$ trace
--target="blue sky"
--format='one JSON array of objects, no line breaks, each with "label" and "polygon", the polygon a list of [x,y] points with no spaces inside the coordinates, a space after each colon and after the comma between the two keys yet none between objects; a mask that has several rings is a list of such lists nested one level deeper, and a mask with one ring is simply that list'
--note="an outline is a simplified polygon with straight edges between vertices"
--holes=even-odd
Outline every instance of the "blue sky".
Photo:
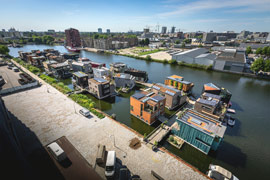
[{"label": "blue sky", "polygon": [[270,31],[270,0],[131,0],[101,0],[97,1],[89,0],[20,0],[0,0],[0,29],[6,29],[13,27],[22,31],[27,30],[44,31],[49,29],[53,29],[62,31],[70,27],[76,28],[82,31],[96,31],[100,27],[104,30],[108,28],[113,32],[122,32],[130,30],[141,30],[147,26],[153,31],[157,30],[157,25],[170,27],[174,25],[178,29],[185,32],[190,31],[208,31],[212,30],[220,32],[228,30],[233,30],[237,32],[242,30],[259,31]]}]

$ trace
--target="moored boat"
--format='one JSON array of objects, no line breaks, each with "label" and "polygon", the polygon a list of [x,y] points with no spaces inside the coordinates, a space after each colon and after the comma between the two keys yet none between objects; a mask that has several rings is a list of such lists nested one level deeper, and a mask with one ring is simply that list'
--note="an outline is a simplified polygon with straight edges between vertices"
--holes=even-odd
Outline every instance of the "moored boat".
[{"label": "moored boat", "polygon": [[208,177],[209,177],[216,180],[240,180],[235,176],[231,173],[231,172],[220,166],[211,164],[209,166],[209,171],[206,173]]},{"label": "moored boat", "polygon": [[67,50],[71,52],[80,52],[80,49],[75,48],[68,46],[66,46]]}]

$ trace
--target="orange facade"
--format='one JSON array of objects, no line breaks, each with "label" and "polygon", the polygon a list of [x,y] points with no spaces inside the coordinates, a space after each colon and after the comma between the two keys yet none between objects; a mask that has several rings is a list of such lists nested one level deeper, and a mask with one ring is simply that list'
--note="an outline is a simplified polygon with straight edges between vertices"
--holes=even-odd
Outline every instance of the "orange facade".
[{"label": "orange facade", "polygon": [[140,119],[146,123],[151,125],[152,123],[156,121],[156,117],[165,113],[165,107],[166,99],[164,99],[159,102],[155,102],[151,100],[145,101],[147,102],[143,102],[140,100],[136,99],[131,96],[130,99],[130,113],[136,117]]}]

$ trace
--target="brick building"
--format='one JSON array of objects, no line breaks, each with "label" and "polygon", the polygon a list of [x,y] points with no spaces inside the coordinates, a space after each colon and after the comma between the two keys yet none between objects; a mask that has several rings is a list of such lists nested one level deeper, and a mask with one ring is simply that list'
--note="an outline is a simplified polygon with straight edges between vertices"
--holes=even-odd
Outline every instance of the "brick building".
[{"label": "brick building", "polygon": [[67,29],[65,30],[66,40],[66,46],[75,47],[81,47],[81,40],[79,32],[77,29],[69,28],[71,29]]}]

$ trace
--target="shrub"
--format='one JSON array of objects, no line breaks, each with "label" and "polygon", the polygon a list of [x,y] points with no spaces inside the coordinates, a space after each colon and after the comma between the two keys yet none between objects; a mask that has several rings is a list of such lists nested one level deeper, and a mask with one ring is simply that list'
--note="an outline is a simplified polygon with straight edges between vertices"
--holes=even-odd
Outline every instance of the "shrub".
[{"label": "shrub", "polygon": [[173,59],[168,62],[171,64],[177,64],[177,61],[174,59]]},{"label": "shrub", "polygon": [[151,61],[152,59],[150,55],[147,55],[146,58],[147,61]]},{"label": "shrub", "polygon": [[174,137],[172,136],[170,136],[169,139],[170,142],[174,142]]}]

